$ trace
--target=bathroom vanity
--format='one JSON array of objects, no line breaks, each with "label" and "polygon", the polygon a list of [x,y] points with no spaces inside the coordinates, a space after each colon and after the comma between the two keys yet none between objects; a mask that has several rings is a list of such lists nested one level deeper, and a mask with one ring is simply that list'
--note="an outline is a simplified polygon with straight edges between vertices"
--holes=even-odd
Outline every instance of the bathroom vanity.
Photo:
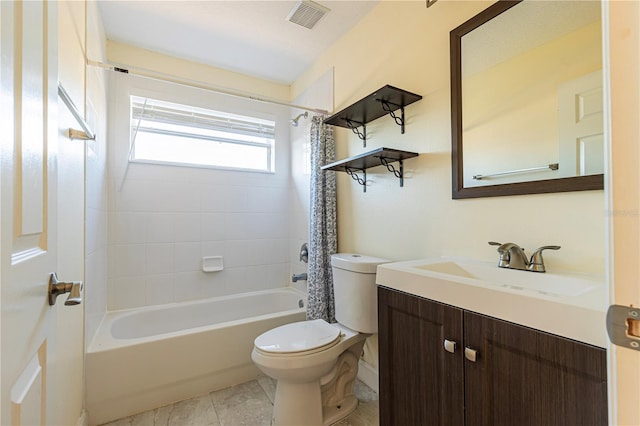
[{"label": "bathroom vanity", "polygon": [[[499,270],[496,265],[480,262],[435,259],[424,261],[402,262],[383,265],[378,268],[380,425],[603,425],[607,423],[606,343],[604,315],[604,283],[584,277]],[[558,295],[532,288],[526,281],[553,282],[555,277],[559,283],[576,278],[570,295]],[[502,282],[512,279],[514,284],[506,287]]]}]

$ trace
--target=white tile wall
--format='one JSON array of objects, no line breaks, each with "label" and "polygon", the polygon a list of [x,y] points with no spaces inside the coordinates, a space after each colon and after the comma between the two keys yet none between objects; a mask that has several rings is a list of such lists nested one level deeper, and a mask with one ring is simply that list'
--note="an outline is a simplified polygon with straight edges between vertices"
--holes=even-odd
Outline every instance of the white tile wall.
[{"label": "white tile wall", "polygon": [[146,272],[146,244],[119,244],[115,246],[115,271],[114,278],[137,277],[144,276]]},{"label": "white tile wall", "polygon": [[[89,344],[103,317],[106,310],[108,295],[107,281],[108,269],[108,192],[107,143],[108,137],[107,128],[107,91],[108,71],[88,66],[86,72],[86,118],[89,125],[96,133],[96,141],[86,141],[86,154],[85,165],[86,169],[85,192],[85,273],[84,280],[85,342]],[[102,61],[106,59],[106,40],[96,2],[86,2],[87,21],[86,54],[94,60]]]},{"label": "white tile wall", "polygon": [[[123,185],[120,180],[124,173],[122,155],[126,158],[128,135],[126,109],[118,106],[128,95],[133,78],[116,76],[111,101],[111,140],[109,164],[111,174],[109,200],[109,287],[108,308],[112,310],[182,301],[285,286],[290,283],[290,236],[292,219],[289,127],[287,123],[292,113],[285,108],[268,106],[277,117],[276,174],[254,173],[130,163]],[[200,269],[202,256],[223,256],[224,271],[205,273]],[[179,96],[188,96],[188,89]]]},{"label": "white tile wall", "polygon": [[175,274],[164,274],[162,275],[147,275],[145,279],[145,287],[146,303],[149,305],[156,305],[170,303],[174,300],[174,288]]},{"label": "white tile wall", "polygon": [[[111,259],[109,309],[121,309],[287,286],[290,280],[290,233],[291,213],[288,185],[241,186],[232,184],[226,187],[215,186],[206,192],[208,197],[199,197],[205,184],[179,183],[180,191],[168,191],[167,195],[182,192],[179,198],[185,205],[179,205],[149,194],[158,193],[160,188],[169,188],[171,182],[154,180],[135,182],[128,178],[121,193],[116,191],[113,202],[114,210],[110,214],[109,238]],[[205,273],[201,271],[202,256],[223,256],[224,270],[220,272]],[[171,175],[171,167],[154,166],[167,168],[167,180]],[[130,168],[151,166],[132,164]],[[185,194],[190,191],[196,194]]]},{"label": "white tile wall", "polygon": [[183,243],[174,243],[174,270],[176,273],[194,271],[201,269],[202,246],[202,242],[187,242]]},{"label": "white tile wall", "polygon": [[[118,104],[138,82],[131,76],[114,75],[109,99],[110,109],[108,250],[102,244],[102,251],[109,255],[102,263],[109,281],[103,292],[110,310],[173,302],[291,285],[291,274],[305,272],[308,266],[297,259],[300,246],[308,240],[308,212],[309,194],[308,149],[309,120],[302,121],[303,125],[292,130],[286,122],[293,116],[291,110],[277,108],[278,128],[276,154],[276,174],[249,173],[130,164],[126,180],[121,186],[128,149],[128,118]],[[329,72],[304,96],[294,101],[299,104],[307,104],[333,110],[333,74]],[[216,273],[202,273],[201,257],[219,255],[224,256],[224,270]],[[88,216],[87,222],[94,228],[108,219]],[[183,87],[180,96],[202,96],[202,91],[191,95],[189,89]],[[157,81],[143,90],[164,91]],[[301,281],[294,285],[305,291],[307,282]],[[100,242],[90,241],[91,246],[100,247]]]},{"label": "white tile wall", "polygon": [[[154,243],[171,242],[175,240],[175,227],[174,214],[170,213],[161,213],[151,212],[153,213],[142,214],[146,219],[143,224],[144,236],[143,242]],[[136,215],[136,213],[127,213],[132,215]],[[135,241],[125,241],[131,243]]]},{"label": "white tile wall", "polygon": [[204,212],[201,216],[201,231],[203,240],[208,241],[216,241],[223,240],[224,238],[226,226],[225,217],[226,219],[225,213],[217,212]]},{"label": "white tile wall", "polygon": [[146,244],[146,264],[145,273],[154,274],[158,274],[175,273],[174,243],[161,243],[157,244]]}]

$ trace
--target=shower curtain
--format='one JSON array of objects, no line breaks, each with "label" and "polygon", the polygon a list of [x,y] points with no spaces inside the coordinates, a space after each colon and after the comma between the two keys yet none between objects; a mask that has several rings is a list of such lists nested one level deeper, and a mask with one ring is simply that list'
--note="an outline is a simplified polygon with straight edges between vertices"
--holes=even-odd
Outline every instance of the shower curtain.
[{"label": "shower curtain", "polygon": [[332,273],[331,266],[331,255],[337,251],[336,200],[336,176],[334,171],[322,171],[320,167],[335,160],[335,144],[333,136],[333,127],[323,123],[323,116],[314,116],[311,121],[311,135],[310,139],[311,153],[310,204],[310,235],[307,284],[308,288],[307,319],[323,319],[329,322],[335,322],[335,310]]}]

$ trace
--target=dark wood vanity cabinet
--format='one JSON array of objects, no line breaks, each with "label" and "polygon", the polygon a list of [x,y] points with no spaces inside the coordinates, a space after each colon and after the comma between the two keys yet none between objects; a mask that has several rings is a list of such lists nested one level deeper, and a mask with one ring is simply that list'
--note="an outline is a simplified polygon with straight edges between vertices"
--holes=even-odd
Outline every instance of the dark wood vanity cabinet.
[{"label": "dark wood vanity cabinet", "polygon": [[444,338],[461,344],[463,332],[463,310],[397,291],[379,287],[378,292],[379,371],[380,425],[396,426],[423,425],[462,425],[464,420],[464,393],[463,358],[444,350]]},{"label": "dark wood vanity cabinet", "polygon": [[[379,287],[378,295],[379,333],[380,426],[439,425],[532,425],[607,425],[606,350],[464,310],[384,287]],[[447,351],[444,340],[449,342]]]}]

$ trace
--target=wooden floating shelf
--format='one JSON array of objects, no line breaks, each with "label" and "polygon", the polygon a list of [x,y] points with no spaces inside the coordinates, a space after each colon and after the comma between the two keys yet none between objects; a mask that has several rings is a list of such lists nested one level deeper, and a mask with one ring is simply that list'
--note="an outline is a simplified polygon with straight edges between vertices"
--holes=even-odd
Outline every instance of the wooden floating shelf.
[{"label": "wooden floating shelf", "polygon": [[[325,124],[348,128],[352,130],[363,142],[366,147],[366,124],[383,116],[389,114],[401,128],[401,133],[404,134],[404,107],[422,99],[421,95],[413,93],[388,85],[386,85],[373,93],[365,97],[324,120]],[[399,108],[401,112],[399,117],[395,113]],[[362,131],[358,130],[361,126]]]},{"label": "wooden floating shelf", "polygon": [[[345,172],[348,174],[361,185],[363,186],[363,191],[366,192],[366,169],[379,166],[384,166],[400,180],[400,187],[403,187],[403,160],[415,157],[419,155],[418,153],[382,147],[354,156],[325,165],[320,168],[323,170],[329,170]],[[399,162],[399,169],[397,169],[390,163]]]}]

